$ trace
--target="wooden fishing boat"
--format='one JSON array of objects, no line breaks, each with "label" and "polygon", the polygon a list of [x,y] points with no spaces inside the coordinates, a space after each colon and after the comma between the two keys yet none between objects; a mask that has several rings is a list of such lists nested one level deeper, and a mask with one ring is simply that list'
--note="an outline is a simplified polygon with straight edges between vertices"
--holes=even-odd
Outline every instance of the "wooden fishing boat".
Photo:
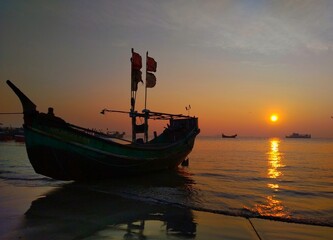
[{"label": "wooden fishing boat", "polygon": [[[193,148],[195,139],[200,131],[198,127],[198,118],[177,114],[170,114],[150,111],[146,109],[140,113],[134,110],[135,98],[131,97],[131,112],[103,109],[102,113],[110,112],[127,113],[132,120],[132,141],[122,140],[112,141],[108,136],[102,137],[101,133],[70,124],[61,118],[54,115],[52,107],[47,113],[38,112],[35,104],[8,79],[7,83],[19,98],[23,108],[24,122],[23,126],[28,157],[36,173],[60,180],[87,180],[109,178],[117,176],[141,174],[166,169],[173,169],[185,160]],[[148,140],[148,119],[168,120],[169,124],[160,135],[155,134],[152,139]],[[142,125],[137,125],[135,120],[141,116],[146,122]],[[144,139],[136,138],[139,133],[144,133]],[[132,80],[132,91],[133,89],[133,78]]]},{"label": "wooden fishing boat", "polygon": [[237,136],[237,134],[233,135],[228,135],[222,134],[222,138],[236,138]]}]

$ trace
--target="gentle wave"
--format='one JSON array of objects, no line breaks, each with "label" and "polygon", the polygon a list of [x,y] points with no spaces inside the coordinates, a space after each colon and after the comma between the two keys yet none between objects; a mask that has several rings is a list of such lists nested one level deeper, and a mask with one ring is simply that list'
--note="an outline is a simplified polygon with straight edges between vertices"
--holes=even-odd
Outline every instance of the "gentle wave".
[{"label": "gentle wave", "polygon": [[279,189],[280,193],[281,194],[285,194],[289,196],[309,197],[333,197],[332,194],[332,192],[307,192],[303,191],[291,190],[281,188]]},{"label": "gentle wave", "polygon": [[[127,198],[134,200],[146,202],[146,203],[161,204],[180,207],[198,211],[209,212],[209,213],[220,214],[231,216],[249,218],[257,218],[277,221],[303,224],[323,226],[333,227],[332,219],[324,219],[320,220],[316,219],[295,217],[291,216],[287,217],[283,217],[268,215],[262,215],[257,211],[250,209],[246,207],[239,208],[221,209],[207,208],[202,206],[202,202],[197,202],[193,201],[189,202],[183,201],[179,201],[179,199],[171,198],[147,196],[140,193],[136,193],[125,191],[115,192],[111,192],[100,190],[92,189],[95,191],[103,192],[104,193],[117,195],[122,197]],[[170,191],[174,193],[174,189]],[[307,211],[303,214],[308,213]],[[230,197],[233,198],[234,196]]]},{"label": "gentle wave", "polygon": [[268,179],[269,178],[264,177],[260,177],[246,176],[232,175],[217,173],[212,173],[204,172],[202,173],[198,173],[197,176],[204,177],[220,179],[226,180],[230,179],[228,180],[246,181],[264,181]]}]

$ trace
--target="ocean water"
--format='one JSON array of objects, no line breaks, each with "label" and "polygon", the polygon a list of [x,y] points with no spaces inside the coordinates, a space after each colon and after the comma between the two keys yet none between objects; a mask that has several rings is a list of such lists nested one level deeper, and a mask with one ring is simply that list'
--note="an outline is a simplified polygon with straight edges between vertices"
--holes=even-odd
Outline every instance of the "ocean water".
[{"label": "ocean water", "polygon": [[[333,139],[238,138],[234,139],[224,139],[216,137],[199,137],[192,152],[189,157],[189,167],[180,167],[177,171],[148,174],[143,177],[127,177],[89,183],[79,183],[58,181],[36,174],[29,163],[24,144],[12,142],[0,142],[0,180],[14,186],[38,187],[43,186],[58,186],[66,192],[71,188],[78,188],[82,191],[90,191],[110,194],[136,202],[151,203],[156,205],[177,207],[194,210],[234,216],[253,217],[300,223],[328,226],[333,227]],[[59,198],[64,194],[59,193]]]}]

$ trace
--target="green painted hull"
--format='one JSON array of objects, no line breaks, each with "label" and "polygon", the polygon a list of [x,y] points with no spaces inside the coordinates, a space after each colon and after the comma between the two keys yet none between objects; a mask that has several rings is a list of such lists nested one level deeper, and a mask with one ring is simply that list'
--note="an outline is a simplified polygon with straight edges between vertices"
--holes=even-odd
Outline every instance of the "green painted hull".
[{"label": "green painted hull", "polygon": [[98,138],[84,134],[74,133],[70,131],[58,130],[58,134],[54,133],[55,129],[51,129],[52,134],[32,127],[25,127],[26,145],[29,158],[32,165],[37,173],[60,180],[84,180],[106,178],[122,175],[132,175],[161,170],[176,168],[187,156],[193,148],[196,132],[189,133],[187,137],[170,144],[146,143],[148,144],[122,144]]}]

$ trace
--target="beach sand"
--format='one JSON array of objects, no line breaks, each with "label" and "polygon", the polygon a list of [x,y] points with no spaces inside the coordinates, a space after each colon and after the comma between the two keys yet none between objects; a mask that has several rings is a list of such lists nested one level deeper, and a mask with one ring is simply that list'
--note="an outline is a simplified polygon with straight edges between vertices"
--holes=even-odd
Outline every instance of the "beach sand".
[{"label": "beach sand", "polygon": [[333,228],[273,221],[260,219],[236,217],[204,212],[162,204],[148,203],[96,191],[92,191],[77,184],[71,184],[60,187],[22,187],[0,182],[0,239],[138,239],[233,239],[237,240],[246,239],[330,239],[333,235]]}]

